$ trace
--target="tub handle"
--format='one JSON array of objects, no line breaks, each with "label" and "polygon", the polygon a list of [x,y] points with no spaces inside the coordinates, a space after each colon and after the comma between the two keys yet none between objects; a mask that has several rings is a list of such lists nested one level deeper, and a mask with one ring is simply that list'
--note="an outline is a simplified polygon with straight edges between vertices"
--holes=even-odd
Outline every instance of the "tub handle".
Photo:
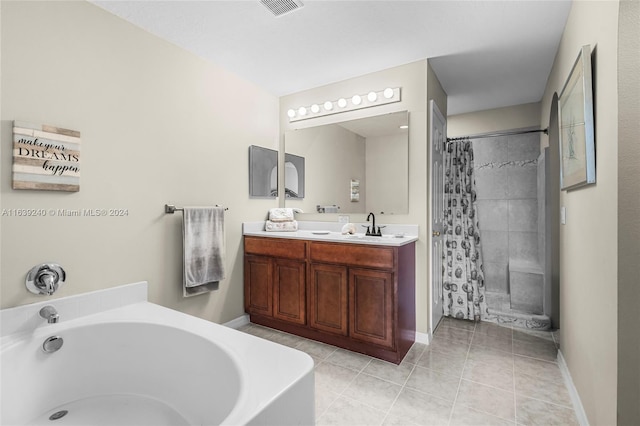
[{"label": "tub handle", "polygon": [[29,291],[35,294],[44,295],[53,295],[64,282],[66,278],[66,274],[63,268],[59,265],[51,263],[49,264],[44,263],[33,267],[28,273],[26,279],[26,286]]}]

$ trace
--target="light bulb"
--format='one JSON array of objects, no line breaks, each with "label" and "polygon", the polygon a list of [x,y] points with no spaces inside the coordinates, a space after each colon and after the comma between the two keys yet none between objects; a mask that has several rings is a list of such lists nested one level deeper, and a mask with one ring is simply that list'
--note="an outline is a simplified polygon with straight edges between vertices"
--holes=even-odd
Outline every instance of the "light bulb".
[{"label": "light bulb", "polygon": [[301,116],[305,116],[307,113],[307,111],[305,107],[300,107],[298,111],[298,114]]},{"label": "light bulb", "polygon": [[290,118],[294,118],[296,114],[294,109],[289,109],[287,113],[288,117]]},{"label": "light bulb", "polygon": [[311,111],[314,113],[318,113],[320,110],[320,109],[319,105],[315,104],[314,103],[311,107]]},{"label": "light bulb", "polygon": [[331,111],[333,108],[333,103],[330,101],[326,101],[324,104],[324,109],[327,111]]},{"label": "light bulb", "polygon": [[369,102],[375,102],[377,99],[377,94],[374,92],[372,91],[368,93],[367,98]]},{"label": "light bulb", "polygon": [[362,101],[362,98],[358,95],[354,95],[352,98],[352,103],[355,105],[360,105]]},{"label": "light bulb", "polygon": [[338,101],[338,106],[342,108],[346,107],[347,103],[347,102],[344,98],[340,98]]},{"label": "light bulb", "polygon": [[391,99],[394,95],[394,90],[391,88],[386,88],[383,93],[383,96],[387,99]]}]

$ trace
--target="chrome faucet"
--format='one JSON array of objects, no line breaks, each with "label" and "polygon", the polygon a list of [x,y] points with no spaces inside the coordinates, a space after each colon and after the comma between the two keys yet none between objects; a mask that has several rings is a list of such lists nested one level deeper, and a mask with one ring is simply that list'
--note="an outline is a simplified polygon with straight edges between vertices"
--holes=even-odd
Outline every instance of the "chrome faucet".
[{"label": "chrome faucet", "polygon": [[55,293],[62,284],[64,284],[66,278],[66,274],[63,268],[56,264],[49,263],[37,265],[28,272],[26,279],[26,286],[29,291],[35,294],[42,295],[51,295]]},{"label": "chrome faucet", "polygon": [[59,320],[59,315],[57,311],[53,306],[49,305],[47,305],[42,308],[39,312],[40,317],[47,320],[48,323],[51,324],[57,323]]},{"label": "chrome faucet", "polygon": [[373,212],[370,212],[367,217],[367,221],[368,223],[371,217],[372,221],[372,225],[371,230],[368,226],[367,229],[366,235],[369,236],[382,236],[381,231],[380,232],[381,226],[376,229],[375,220],[375,216]]}]

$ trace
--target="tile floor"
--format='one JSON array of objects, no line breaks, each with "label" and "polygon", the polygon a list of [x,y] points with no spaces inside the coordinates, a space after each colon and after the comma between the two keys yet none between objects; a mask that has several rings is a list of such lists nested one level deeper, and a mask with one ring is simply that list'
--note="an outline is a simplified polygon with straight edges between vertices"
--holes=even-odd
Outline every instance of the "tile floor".
[{"label": "tile floor", "polygon": [[522,330],[489,323],[476,323],[445,318],[438,328],[431,345],[415,344],[399,366],[363,355],[252,324],[244,326],[239,330],[307,352],[315,361],[316,401],[316,425],[574,425],[578,424],[572,404],[556,361],[557,341],[553,333]]}]

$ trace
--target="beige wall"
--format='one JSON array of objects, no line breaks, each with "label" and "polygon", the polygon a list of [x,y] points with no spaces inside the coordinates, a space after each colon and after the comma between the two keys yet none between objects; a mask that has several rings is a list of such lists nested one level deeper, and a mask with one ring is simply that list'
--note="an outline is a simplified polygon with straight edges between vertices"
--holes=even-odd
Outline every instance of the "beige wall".
[{"label": "beige wall", "polygon": [[634,424],[640,417],[640,336],[637,323],[637,314],[640,303],[640,276],[636,270],[640,256],[640,174],[640,112],[640,54],[640,1],[621,1],[619,10],[618,101],[618,160],[619,164],[618,181],[618,352],[618,425]]},{"label": "beige wall", "polygon": [[526,104],[500,108],[455,115],[447,117],[447,129],[448,137],[458,137],[483,133],[504,131],[508,130],[532,127],[538,127],[540,124],[540,103],[531,103]]},{"label": "beige wall", "polygon": [[[427,334],[429,325],[427,261],[428,257],[427,234],[428,226],[427,197],[427,105],[429,80],[435,79],[435,75],[428,72],[429,67],[426,60],[413,63],[370,74],[282,97],[280,101],[280,111],[286,111],[291,108],[332,100],[356,94],[365,94],[372,90],[378,91],[388,87],[402,87],[402,100],[397,103],[295,122],[290,124],[285,113],[280,114],[281,133],[297,128],[303,128],[387,113],[408,110],[409,114],[409,213],[402,215],[391,215],[378,218],[380,224],[390,223],[419,224],[419,240],[416,244],[417,259],[416,288],[417,330]],[[336,216],[318,215],[304,215],[304,220],[337,220]],[[349,219],[353,222],[364,222],[367,216],[355,214]],[[446,111],[446,95],[438,94],[444,111]]]},{"label": "beige wall", "polygon": [[609,1],[597,2],[577,1],[573,3],[541,104],[541,126],[547,127],[551,102],[554,92],[560,93],[565,81],[582,46],[590,43],[593,52],[593,76],[597,177],[597,183],[571,192],[561,191],[560,205],[566,208],[568,222],[560,227],[560,280],[561,348],[590,423],[596,425],[611,425],[616,423],[617,330],[617,265],[618,247],[616,230],[618,225],[618,119],[617,74],[618,2]]},{"label": "beige wall", "polygon": [[[27,292],[24,283],[26,272],[37,263],[57,261],[67,269],[68,281],[51,299],[147,279],[151,301],[217,322],[225,322],[243,314],[242,249],[241,222],[264,219],[268,209],[278,204],[273,200],[248,200],[248,146],[254,144],[278,149],[278,99],[230,73],[145,32],[87,2],[1,2],[2,18],[1,179],[2,209],[29,208],[57,209],[128,208],[127,217],[2,217],[1,284],[2,308],[44,300]],[[80,130],[82,137],[80,193],[11,190],[11,123],[14,119]],[[163,209],[165,202],[180,206],[220,204],[229,208],[226,217],[227,276],[217,292],[186,299],[182,298],[181,214],[165,215]]]}]

